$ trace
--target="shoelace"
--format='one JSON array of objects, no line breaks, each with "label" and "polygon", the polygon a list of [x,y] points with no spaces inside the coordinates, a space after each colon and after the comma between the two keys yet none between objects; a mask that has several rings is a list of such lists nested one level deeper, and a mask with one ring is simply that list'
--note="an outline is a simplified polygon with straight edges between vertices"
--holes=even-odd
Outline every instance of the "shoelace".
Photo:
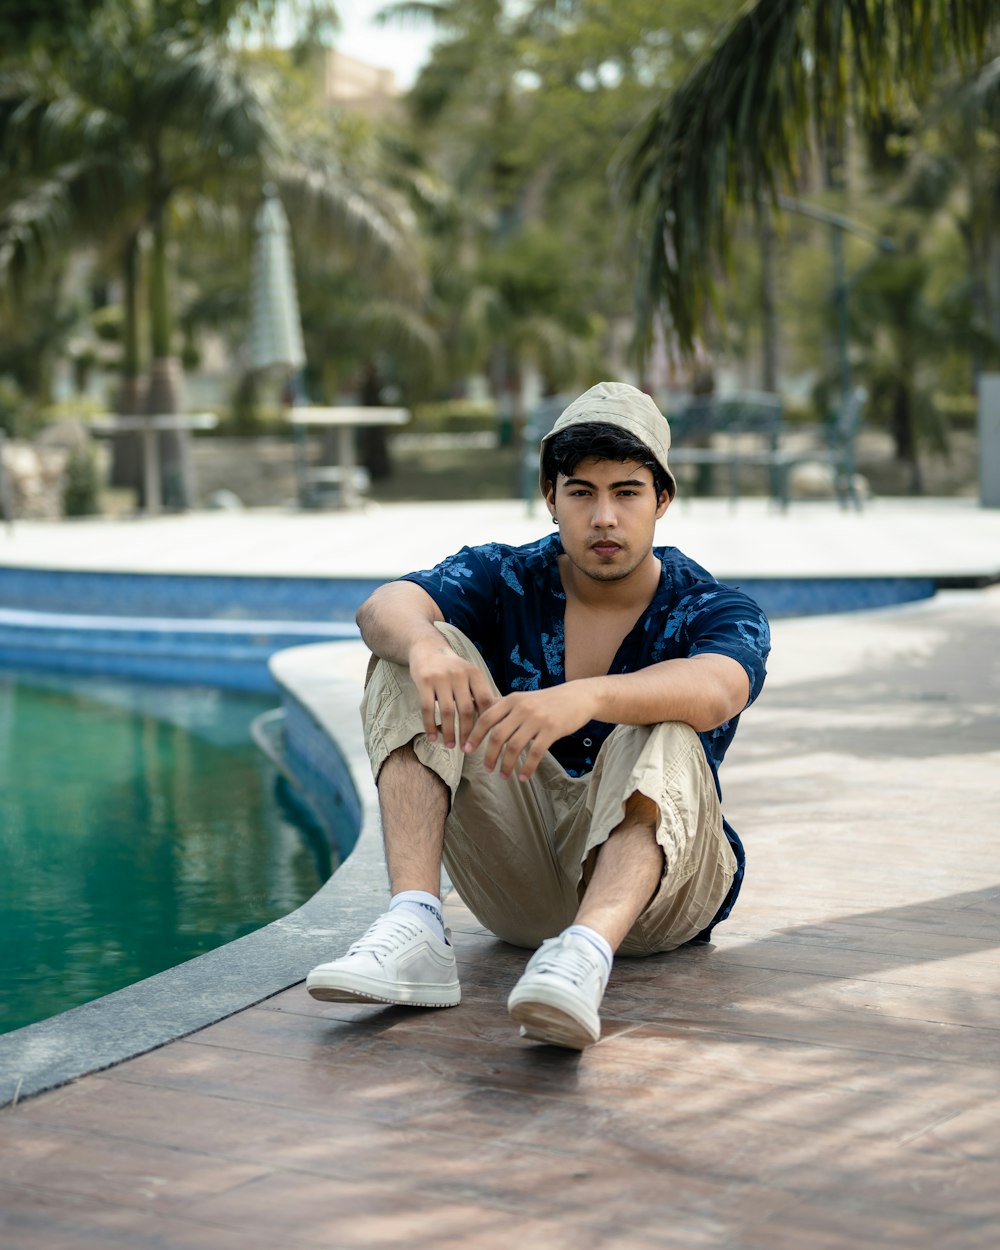
[{"label": "shoelace", "polygon": [[378,959],[390,954],[419,933],[419,926],[401,916],[389,918],[379,918],[361,938],[350,947],[348,954],[363,953],[371,953]]},{"label": "shoelace", "polygon": [[585,951],[575,946],[564,945],[556,952],[546,955],[540,959],[534,971],[559,975],[569,980],[578,987],[589,977],[599,970],[596,960],[591,959]]}]

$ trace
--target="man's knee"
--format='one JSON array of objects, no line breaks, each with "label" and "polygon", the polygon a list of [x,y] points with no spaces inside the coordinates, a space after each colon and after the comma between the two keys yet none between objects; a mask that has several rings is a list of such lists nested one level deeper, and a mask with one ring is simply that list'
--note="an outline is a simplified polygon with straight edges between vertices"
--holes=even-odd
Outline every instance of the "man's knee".
[{"label": "man's knee", "polygon": [[658,803],[640,791],[636,790],[625,800],[623,820],[618,828],[634,827],[647,828],[650,832],[654,832],[660,820],[660,809]]},{"label": "man's knee", "polygon": [[[401,686],[407,684],[410,679],[408,666],[371,654],[368,660],[364,682],[364,688],[366,695],[374,680],[376,685],[387,680],[393,691],[397,692]],[[462,658],[476,664],[489,676],[491,683],[493,678],[474,643],[459,629],[443,621],[437,621],[435,626],[449,647]]]}]

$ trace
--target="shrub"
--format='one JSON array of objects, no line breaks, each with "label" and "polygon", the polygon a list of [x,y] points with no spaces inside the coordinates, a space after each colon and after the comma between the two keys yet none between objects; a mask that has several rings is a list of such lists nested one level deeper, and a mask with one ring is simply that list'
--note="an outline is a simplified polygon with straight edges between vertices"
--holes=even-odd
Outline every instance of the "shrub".
[{"label": "shrub", "polygon": [[496,405],[491,401],[476,401],[465,399],[459,399],[416,405],[412,410],[411,421],[405,428],[408,433],[447,433],[492,431],[497,428]]},{"label": "shrub", "polygon": [[63,514],[68,517],[95,515],[100,512],[100,476],[96,452],[90,446],[75,449],[68,455],[65,472],[65,481],[63,493]]}]

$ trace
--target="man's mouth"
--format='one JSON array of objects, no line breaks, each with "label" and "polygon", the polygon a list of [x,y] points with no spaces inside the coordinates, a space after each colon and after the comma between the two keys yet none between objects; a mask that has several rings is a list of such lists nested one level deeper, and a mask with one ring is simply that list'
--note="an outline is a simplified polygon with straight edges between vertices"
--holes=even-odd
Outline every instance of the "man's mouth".
[{"label": "man's mouth", "polygon": [[606,540],[593,543],[591,546],[591,550],[600,555],[608,556],[614,554],[621,549],[619,544]]}]

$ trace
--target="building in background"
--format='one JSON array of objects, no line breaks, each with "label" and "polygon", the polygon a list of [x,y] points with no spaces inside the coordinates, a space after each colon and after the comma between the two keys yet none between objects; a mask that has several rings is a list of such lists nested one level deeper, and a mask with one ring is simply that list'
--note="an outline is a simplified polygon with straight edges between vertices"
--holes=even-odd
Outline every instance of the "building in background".
[{"label": "building in background", "polygon": [[397,84],[395,73],[391,70],[372,65],[332,48],[327,50],[324,68],[324,97],[327,103],[377,118],[387,116],[396,110],[402,93]]}]

